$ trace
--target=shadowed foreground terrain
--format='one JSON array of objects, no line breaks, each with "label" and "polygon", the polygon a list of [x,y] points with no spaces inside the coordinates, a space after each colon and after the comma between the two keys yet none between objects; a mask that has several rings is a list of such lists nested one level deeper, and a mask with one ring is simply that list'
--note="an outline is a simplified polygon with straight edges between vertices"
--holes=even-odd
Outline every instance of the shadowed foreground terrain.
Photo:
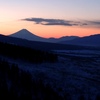
[{"label": "shadowed foreground terrain", "polygon": [[0,58],[0,100],[3,100],[7,98],[12,100],[21,100],[25,99],[30,100],[100,100],[100,51],[98,50],[70,50],[52,50],[52,52],[43,51],[20,46],[0,42],[0,48]]},{"label": "shadowed foreground terrain", "polygon": [[59,96],[52,88],[48,83],[48,85],[44,85],[43,81],[40,79],[35,79],[37,80],[32,79],[32,75],[28,72],[26,72],[18,68],[18,65],[8,63],[7,61],[1,60],[0,61],[0,76],[3,76],[1,77],[0,78],[0,100],[3,100],[7,98],[13,100],[21,100],[25,99],[30,100],[53,100],[53,99],[57,100],[61,100],[63,98]]}]

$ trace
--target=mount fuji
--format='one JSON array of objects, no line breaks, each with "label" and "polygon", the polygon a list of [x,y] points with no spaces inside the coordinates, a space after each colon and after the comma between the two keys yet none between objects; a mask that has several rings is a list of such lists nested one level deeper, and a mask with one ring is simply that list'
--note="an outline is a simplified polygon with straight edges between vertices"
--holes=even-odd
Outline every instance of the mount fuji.
[{"label": "mount fuji", "polygon": [[36,35],[25,29],[23,29],[10,35],[9,36],[18,38],[25,39],[33,41],[37,41],[46,42],[57,43],[63,41],[67,41],[72,40],[79,37],[75,36],[64,36],[60,38],[44,38]]}]

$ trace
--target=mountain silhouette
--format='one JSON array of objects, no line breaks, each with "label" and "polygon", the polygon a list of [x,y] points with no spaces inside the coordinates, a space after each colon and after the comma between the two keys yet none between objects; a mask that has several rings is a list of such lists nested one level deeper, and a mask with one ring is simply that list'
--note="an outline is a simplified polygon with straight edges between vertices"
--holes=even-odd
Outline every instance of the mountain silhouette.
[{"label": "mountain silhouette", "polygon": [[[0,35],[0,42],[1,42],[14,45],[22,46],[34,49],[35,49],[39,50],[37,49],[45,51],[44,50],[46,51],[59,50],[76,50],[79,49],[77,50],[82,49],[94,49],[94,47],[87,47],[83,46],[71,45],[64,44],[54,43],[45,42],[35,41],[31,41],[24,39],[17,38],[8,36]],[[97,47],[96,49],[98,49]]]},{"label": "mountain silhouette", "polygon": [[68,44],[78,45],[85,46],[100,46],[100,34],[96,34],[92,35],[79,38],[77,38],[73,40],[67,41],[63,41],[59,43]]},{"label": "mountain silhouette", "polygon": [[33,41],[45,41],[45,38],[40,37],[36,35],[35,35],[27,30],[25,29],[23,29],[19,31],[8,36],[19,38],[24,39],[25,39]]},{"label": "mountain silhouette", "polygon": [[33,41],[37,41],[48,42],[56,43],[62,41],[72,40],[79,37],[75,36],[64,36],[60,38],[44,38],[36,35],[32,33],[25,29],[23,29],[10,35],[9,36],[18,38],[25,39]]},{"label": "mountain silhouette", "polygon": [[54,43],[69,44],[73,45],[88,46],[100,46],[100,34],[96,34],[88,36],[83,37],[73,36],[65,36],[58,38],[44,38],[36,35],[32,33],[25,29],[23,29],[10,35],[8,36],[13,37],[29,40],[34,41],[47,42]]}]

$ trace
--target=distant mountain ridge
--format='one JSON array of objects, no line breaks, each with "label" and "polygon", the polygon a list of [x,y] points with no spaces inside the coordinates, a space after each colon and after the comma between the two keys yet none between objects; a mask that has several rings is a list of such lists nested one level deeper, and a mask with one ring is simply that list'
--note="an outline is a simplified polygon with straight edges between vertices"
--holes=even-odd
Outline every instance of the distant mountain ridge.
[{"label": "distant mountain ridge", "polygon": [[47,51],[58,50],[84,50],[82,49],[92,50],[96,49],[97,51],[99,49],[100,51],[100,47],[98,48],[99,47],[94,48],[94,47],[80,46],[75,45],[63,44],[55,43],[45,42],[35,41],[31,41],[24,39],[17,38],[8,36],[0,35],[0,42],[1,42],[14,45],[22,46],[34,49],[39,50]]},{"label": "distant mountain ridge", "polygon": [[78,45],[85,46],[100,46],[100,34],[94,34],[96,35],[92,35],[79,38],[73,40],[67,41],[62,41],[59,43],[68,44]]},{"label": "distant mountain ridge", "polygon": [[44,38],[36,35],[32,33],[25,29],[23,29],[19,31],[8,36],[13,37],[29,40],[34,41],[47,42],[54,43],[69,44],[73,45],[88,46],[100,46],[100,34],[96,34],[88,36],[81,37],[75,36],[64,36],[60,38]]},{"label": "distant mountain ridge", "polygon": [[57,43],[62,41],[66,41],[73,40],[80,37],[76,36],[62,36],[64,37],[56,38],[48,38],[49,42],[51,39],[51,41],[55,41]]},{"label": "distant mountain ridge", "polygon": [[79,37],[75,36],[66,36],[59,38],[45,38],[35,35],[27,30],[25,29],[23,29],[19,31],[8,36],[19,38],[24,39],[25,39],[33,41],[37,41],[48,42],[56,43],[62,41],[68,40],[72,40]]}]

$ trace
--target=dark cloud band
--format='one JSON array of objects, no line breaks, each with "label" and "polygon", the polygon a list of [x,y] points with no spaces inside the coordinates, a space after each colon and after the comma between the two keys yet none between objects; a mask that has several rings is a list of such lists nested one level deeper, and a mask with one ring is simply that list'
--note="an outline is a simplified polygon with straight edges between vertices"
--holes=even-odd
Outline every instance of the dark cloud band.
[{"label": "dark cloud band", "polygon": [[20,20],[26,21],[35,22],[37,24],[45,25],[49,25],[53,26],[54,25],[67,26],[74,26],[87,27],[91,27],[100,28],[100,21],[87,21],[89,20],[85,21],[87,20],[83,21],[85,20],[76,21],[70,20],[56,19],[52,19],[38,18],[24,18],[26,19],[22,19]]},{"label": "dark cloud band", "polygon": [[27,21],[31,21],[36,23],[36,24],[49,25],[59,25],[68,26],[72,26],[71,22],[69,21],[58,19],[51,19],[37,18],[26,18],[21,20]]}]

